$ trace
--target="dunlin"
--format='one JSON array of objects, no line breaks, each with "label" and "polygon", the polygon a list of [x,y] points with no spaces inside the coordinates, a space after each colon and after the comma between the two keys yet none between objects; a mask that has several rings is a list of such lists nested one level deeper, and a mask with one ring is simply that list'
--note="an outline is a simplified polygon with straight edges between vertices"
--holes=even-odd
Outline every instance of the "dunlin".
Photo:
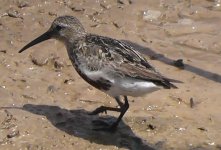
[{"label": "dunlin", "polygon": [[[30,47],[43,41],[53,38],[59,40],[65,44],[70,59],[74,67],[81,77],[94,87],[106,93],[115,99],[119,106],[118,108],[101,106],[89,114],[94,115],[108,111],[116,111],[121,113],[115,122],[108,126],[97,128],[99,130],[115,130],[123,116],[129,107],[127,96],[141,96],[163,88],[178,88],[170,82],[180,82],[176,80],[166,78],[156,71],[138,51],[124,42],[111,38],[87,33],[78,19],[72,16],[61,16],[54,20],[49,30],[23,47],[19,52],[20,53]],[[120,101],[122,95],[124,102]]]}]

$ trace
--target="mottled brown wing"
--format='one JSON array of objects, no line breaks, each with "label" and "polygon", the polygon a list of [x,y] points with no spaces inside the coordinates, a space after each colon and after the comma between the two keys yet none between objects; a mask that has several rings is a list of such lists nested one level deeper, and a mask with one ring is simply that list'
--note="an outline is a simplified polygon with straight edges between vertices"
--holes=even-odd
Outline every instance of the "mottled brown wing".
[{"label": "mottled brown wing", "polygon": [[[107,64],[103,67],[107,66],[111,66],[111,68],[115,71],[125,75],[126,76],[144,80],[153,82],[158,85],[160,85],[166,88],[172,88],[170,87],[176,88],[168,79],[164,77],[153,68],[140,53],[133,49],[132,47],[121,41],[106,37],[90,35],[88,38],[87,43],[91,45],[90,46],[91,51],[97,51],[97,56],[107,56],[105,57],[96,57],[99,59],[96,61],[101,61],[105,64]],[[98,51],[102,51],[99,54]]]},{"label": "mottled brown wing", "polygon": [[[132,47],[125,43],[121,41],[114,39],[106,37],[90,34],[88,36],[87,34],[86,41],[87,45],[90,50],[89,55],[93,52],[94,53],[101,55],[105,56],[109,61],[113,60],[117,62],[126,61],[128,61],[132,63],[139,63],[149,69],[154,70],[155,70],[154,67],[149,64],[144,57],[141,56],[139,52],[133,49]],[[104,59],[106,58],[101,58],[101,57],[99,58]],[[101,50],[101,54],[100,52]]]},{"label": "mottled brown wing", "polygon": [[118,70],[126,76],[130,77],[147,81],[150,81],[156,84],[157,85],[163,86],[165,88],[176,88],[176,86],[170,83],[169,79],[168,79],[164,77],[160,74],[154,70],[151,70],[144,67],[144,66],[132,64],[130,63],[122,63],[117,67],[115,69],[117,72]]}]

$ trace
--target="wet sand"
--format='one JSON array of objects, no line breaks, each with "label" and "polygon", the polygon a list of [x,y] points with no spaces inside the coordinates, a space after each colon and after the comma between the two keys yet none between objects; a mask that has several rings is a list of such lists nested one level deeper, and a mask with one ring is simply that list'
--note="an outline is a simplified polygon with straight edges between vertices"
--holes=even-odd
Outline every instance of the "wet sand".
[{"label": "wet sand", "polygon": [[[0,150],[13,150],[76,149],[108,150],[117,149],[188,149],[192,150],[205,149],[221,149],[221,103],[220,99],[221,83],[221,34],[220,30],[221,22],[221,9],[219,1],[211,0],[158,0],[153,1],[149,0],[92,0],[85,1],[77,0],[73,1],[67,0],[34,1],[28,0],[0,0],[0,79]],[[90,116],[86,114],[101,105],[117,106],[116,102],[110,97],[94,88],[81,79],[73,68],[63,45],[57,41],[50,40],[35,46],[18,55],[18,50],[30,41],[47,30],[54,18],[62,15],[69,15],[76,16],[82,23],[87,31],[93,33],[126,41],[146,56],[149,61],[165,76],[183,81],[182,85],[177,83],[178,89],[168,90],[164,89],[145,96],[137,98],[129,97],[130,107],[119,126],[117,132],[111,133],[93,131],[92,121],[101,118],[109,122],[114,121],[119,114],[111,112],[97,116]],[[179,67],[174,66],[174,61],[182,59],[184,64],[176,63]]]}]

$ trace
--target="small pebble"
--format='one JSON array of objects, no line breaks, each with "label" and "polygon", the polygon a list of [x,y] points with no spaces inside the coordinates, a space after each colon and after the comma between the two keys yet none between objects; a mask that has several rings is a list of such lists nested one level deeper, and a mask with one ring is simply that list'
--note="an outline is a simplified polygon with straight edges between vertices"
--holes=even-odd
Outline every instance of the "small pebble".
[{"label": "small pebble", "polygon": [[175,66],[181,69],[184,69],[184,66],[183,59],[177,59],[179,60],[176,60],[173,62],[174,66]]},{"label": "small pebble", "polygon": [[106,3],[100,3],[100,6],[104,9],[110,9],[111,7],[111,5],[109,5]]},{"label": "small pebble", "polygon": [[74,79],[65,79],[64,83],[66,84],[70,84],[69,85],[74,83]]},{"label": "small pebble", "polygon": [[121,28],[121,27],[118,23],[114,22],[113,21],[113,25],[117,28]]},{"label": "small pebble", "polygon": [[24,94],[21,96],[27,99],[36,99],[36,97]]},{"label": "small pebble", "polygon": [[192,96],[190,99],[190,107],[193,108],[194,106],[194,102]]},{"label": "small pebble", "polygon": [[12,138],[18,136],[19,136],[19,130],[15,130],[17,129],[13,130],[8,134],[7,133],[7,138]]},{"label": "small pebble", "polygon": [[58,59],[57,58],[54,62],[54,67],[57,69],[62,69],[64,67],[64,63]]},{"label": "small pebble", "polygon": [[46,65],[48,61],[48,59],[47,59],[44,61],[38,61],[38,60],[33,58],[32,61],[35,65],[40,66]]},{"label": "small pebble", "polygon": [[152,125],[153,124],[148,124],[148,129],[154,130],[155,128],[156,130],[156,126]]},{"label": "small pebble", "polygon": [[48,85],[47,92],[54,93],[57,89],[54,85],[50,85],[49,87]]},{"label": "small pebble", "polygon": [[13,9],[9,9],[7,12],[7,15],[10,17],[15,18],[19,18],[23,19],[21,15],[18,11]]},{"label": "small pebble", "polygon": [[4,50],[0,50],[1,53],[6,53],[8,51]]},{"label": "small pebble", "polygon": [[196,128],[202,131],[206,131],[208,130],[203,127],[198,127],[200,128]]},{"label": "small pebble", "polygon": [[57,16],[57,13],[53,12],[52,13],[51,11],[47,13],[51,16]]},{"label": "small pebble", "polygon": [[35,52],[30,55],[31,59],[31,60],[33,63],[34,64],[38,66],[43,66],[47,64],[49,59],[48,57],[41,57],[41,54],[39,54],[36,52]]},{"label": "small pebble", "polygon": [[20,8],[29,7],[29,3],[26,1],[22,1],[18,3],[18,7]]},{"label": "small pebble", "polygon": [[78,12],[82,12],[86,10],[83,8],[83,7],[79,5],[79,6],[74,5],[70,5],[69,8],[73,11]]},{"label": "small pebble", "polygon": [[117,3],[122,4],[129,5],[127,4],[132,4],[132,0],[117,0]]}]

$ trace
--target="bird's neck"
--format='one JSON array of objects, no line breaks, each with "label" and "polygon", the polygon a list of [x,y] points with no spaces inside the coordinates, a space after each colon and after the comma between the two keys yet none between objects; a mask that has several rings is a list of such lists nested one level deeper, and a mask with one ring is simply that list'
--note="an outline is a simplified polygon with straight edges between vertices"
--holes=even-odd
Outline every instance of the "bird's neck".
[{"label": "bird's neck", "polygon": [[85,40],[85,36],[81,36],[77,37],[76,36],[73,38],[71,38],[67,40],[63,41],[63,42],[65,45],[69,56],[76,52],[81,46],[83,42],[84,44]]}]

